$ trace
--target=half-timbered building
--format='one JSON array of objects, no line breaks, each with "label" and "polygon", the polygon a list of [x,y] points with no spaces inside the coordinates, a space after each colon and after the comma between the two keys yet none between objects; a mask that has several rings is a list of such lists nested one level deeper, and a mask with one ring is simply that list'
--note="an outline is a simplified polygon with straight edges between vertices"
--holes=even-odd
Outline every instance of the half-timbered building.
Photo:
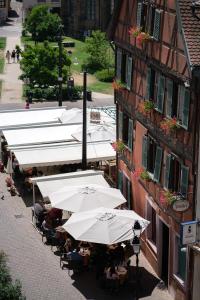
[{"label": "half-timbered building", "polygon": [[183,246],[180,240],[180,231],[181,223],[195,219],[196,215],[199,130],[200,78],[200,38],[199,3],[188,0],[122,0],[115,11],[109,33],[110,40],[114,42],[116,51],[116,66],[115,99],[118,116],[117,136],[119,141],[124,143],[125,150],[118,152],[117,158],[118,172],[118,186],[128,199],[129,208],[134,210],[142,216],[152,222],[148,229],[142,236],[141,240],[142,248],[146,256],[175,299],[198,299],[192,296],[194,250],[192,246]]}]

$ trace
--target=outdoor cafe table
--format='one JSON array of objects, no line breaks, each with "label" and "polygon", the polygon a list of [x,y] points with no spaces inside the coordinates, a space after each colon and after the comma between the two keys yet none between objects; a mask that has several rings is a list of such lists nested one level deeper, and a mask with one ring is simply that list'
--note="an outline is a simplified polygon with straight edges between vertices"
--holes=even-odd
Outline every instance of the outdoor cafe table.
[{"label": "outdoor cafe table", "polygon": [[116,273],[117,273],[119,277],[119,282],[121,286],[127,278],[127,270],[126,268],[122,266],[118,266],[117,268],[116,266]]}]

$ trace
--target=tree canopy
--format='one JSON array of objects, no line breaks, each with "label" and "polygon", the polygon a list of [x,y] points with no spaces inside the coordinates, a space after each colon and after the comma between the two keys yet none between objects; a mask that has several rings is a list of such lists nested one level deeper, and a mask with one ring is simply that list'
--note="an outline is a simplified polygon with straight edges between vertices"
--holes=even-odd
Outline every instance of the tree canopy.
[{"label": "tree canopy", "polygon": [[16,280],[13,284],[12,280],[9,270],[6,264],[7,257],[6,256],[1,250],[0,252],[0,300],[25,300],[25,298],[22,294],[21,290],[21,286],[20,282]]},{"label": "tree canopy", "polygon": [[33,41],[43,41],[47,40],[50,41],[54,41],[56,40],[56,36],[58,36],[59,29],[62,23],[61,22],[61,18],[55,13],[50,13],[48,5],[38,5],[34,7],[33,7],[26,20],[24,24],[24,29],[29,32],[32,36]]},{"label": "tree canopy", "polygon": [[110,53],[110,46],[108,41],[104,32],[98,30],[96,31],[92,31],[92,32],[91,36],[86,38],[85,42],[85,46],[86,50],[89,55],[86,62],[86,66],[93,71],[104,69],[105,69],[111,66],[114,62],[112,58],[113,54]]},{"label": "tree canopy", "polygon": [[[58,79],[59,52],[58,48],[50,46],[50,45],[47,41],[42,44],[37,44],[33,46],[27,46],[25,50],[22,54],[22,58],[20,62],[21,69],[23,73],[20,77],[23,81],[25,78],[29,78],[30,86],[34,87],[35,86],[44,87],[53,86],[57,85]],[[67,77],[69,73],[69,68],[71,64],[71,61],[63,49],[62,56],[62,61],[63,81],[66,81]]]}]

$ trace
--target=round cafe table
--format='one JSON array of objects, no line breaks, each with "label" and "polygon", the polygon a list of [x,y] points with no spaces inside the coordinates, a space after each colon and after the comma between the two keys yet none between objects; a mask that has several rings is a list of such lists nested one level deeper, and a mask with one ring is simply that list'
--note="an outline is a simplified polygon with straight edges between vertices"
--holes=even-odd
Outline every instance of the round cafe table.
[{"label": "round cafe table", "polygon": [[118,266],[117,268],[116,266],[116,273],[117,273],[119,277],[119,282],[121,286],[125,281],[127,278],[127,270],[126,268],[122,266]]}]

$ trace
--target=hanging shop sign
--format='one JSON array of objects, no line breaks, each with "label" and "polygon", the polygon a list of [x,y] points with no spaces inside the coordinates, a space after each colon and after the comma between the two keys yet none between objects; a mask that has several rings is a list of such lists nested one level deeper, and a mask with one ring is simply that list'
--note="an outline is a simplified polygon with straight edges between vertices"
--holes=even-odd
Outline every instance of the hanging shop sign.
[{"label": "hanging shop sign", "polygon": [[183,212],[189,209],[189,205],[190,207],[189,201],[185,200],[177,200],[173,202],[172,207],[174,211],[179,212]]},{"label": "hanging shop sign", "polygon": [[181,230],[180,234],[181,244],[183,245],[192,244],[196,242],[197,236],[197,221],[188,221],[190,222],[185,222],[181,223]]}]

